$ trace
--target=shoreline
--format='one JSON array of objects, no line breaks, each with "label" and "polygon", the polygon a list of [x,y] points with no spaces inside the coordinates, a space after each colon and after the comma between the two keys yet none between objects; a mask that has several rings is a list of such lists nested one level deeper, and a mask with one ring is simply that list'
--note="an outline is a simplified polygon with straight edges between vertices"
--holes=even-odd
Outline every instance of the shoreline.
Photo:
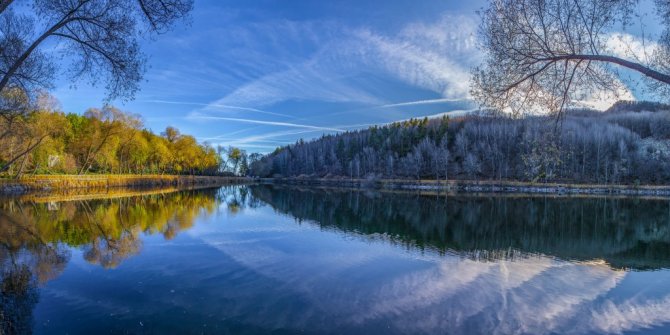
[{"label": "shoreline", "polygon": [[12,179],[0,179],[0,195],[8,196],[21,195],[31,192],[46,192],[81,189],[95,189],[100,190],[118,188],[149,187],[170,187],[193,186],[219,186],[249,182],[251,179],[244,177],[198,176],[166,175],[38,175]]},{"label": "shoreline", "polygon": [[105,190],[129,188],[180,188],[192,186],[214,187],[234,184],[253,183],[319,187],[398,190],[462,193],[543,194],[552,195],[590,195],[649,196],[670,197],[670,185],[634,185],[616,184],[612,185],[596,184],[541,183],[511,181],[431,180],[381,179],[374,180],[364,179],[326,178],[261,178],[210,176],[153,175],[38,175],[15,179],[0,179],[0,196],[18,196],[30,193],[49,192],[78,191],[85,190],[92,193],[106,193]]},{"label": "shoreline", "polygon": [[264,184],[274,184],[312,186],[345,187],[368,189],[399,190],[437,191],[460,193],[507,193],[563,195],[613,195],[636,196],[657,196],[670,197],[670,185],[633,185],[617,184],[613,185],[595,184],[542,183],[510,181],[431,180],[377,179],[379,180],[357,179],[294,178],[258,178],[254,179]]}]

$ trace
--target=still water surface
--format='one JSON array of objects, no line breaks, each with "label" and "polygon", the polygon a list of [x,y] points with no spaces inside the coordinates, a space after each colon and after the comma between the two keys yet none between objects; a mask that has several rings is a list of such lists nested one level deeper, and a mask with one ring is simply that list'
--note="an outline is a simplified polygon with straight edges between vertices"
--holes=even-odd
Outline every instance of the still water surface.
[{"label": "still water surface", "polygon": [[362,191],[301,189],[264,186],[239,186],[213,189],[90,200],[55,201],[51,198],[29,197],[0,200],[0,320],[2,333],[69,334],[135,333],[232,334],[534,334],[669,333],[670,322],[670,201],[661,199],[565,198],[476,195],[427,195]]}]

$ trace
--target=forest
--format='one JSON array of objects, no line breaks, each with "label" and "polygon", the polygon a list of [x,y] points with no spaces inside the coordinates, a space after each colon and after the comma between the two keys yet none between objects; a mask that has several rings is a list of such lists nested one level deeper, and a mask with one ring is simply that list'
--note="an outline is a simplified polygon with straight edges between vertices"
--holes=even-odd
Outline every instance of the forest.
[{"label": "forest", "polygon": [[278,149],[251,164],[250,174],[262,177],[347,178],[459,179],[464,180],[513,180],[539,182],[618,183],[623,184],[657,184],[670,182],[670,106],[655,103],[620,101],[604,112],[585,109],[571,109],[562,116],[529,116],[516,118],[488,111],[482,111],[455,118],[414,119],[333,135],[327,135],[310,142],[301,141]]},{"label": "forest", "polygon": [[98,108],[91,108],[82,114],[61,112],[54,98],[44,93],[39,96],[36,103],[28,103],[28,98],[20,89],[3,91],[2,107],[0,105],[0,173],[16,177],[26,174],[75,174],[96,173],[125,174],[186,174],[211,175],[236,172],[245,168],[246,154],[238,148],[215,148],[207,144],[201,144],[192,136],[184,134],[174,127],[168,127],[160,135],[144,128],[140,117],[109,105]]}]

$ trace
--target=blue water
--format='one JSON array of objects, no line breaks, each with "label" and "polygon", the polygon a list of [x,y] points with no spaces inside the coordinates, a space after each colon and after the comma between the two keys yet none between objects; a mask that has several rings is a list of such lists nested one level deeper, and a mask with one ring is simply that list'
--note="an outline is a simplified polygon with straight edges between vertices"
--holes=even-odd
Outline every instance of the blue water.
[{"label": "blue water", "polygon": [[[670,253],[670,201],[660,199],[590,199],[457,195],[438,195],[297,189],[260,186],[240,187],[114,200],[92,200],[75,204],[17,200],[8,201],[0,210],[3,265],[2,308],[3,332],[46,334],[267,334],[541,334],[670,333]],[[24,234],[15,227],[24,225],[38,233]],[[18,275],[22,266],[33,275],[29,278]]]}]

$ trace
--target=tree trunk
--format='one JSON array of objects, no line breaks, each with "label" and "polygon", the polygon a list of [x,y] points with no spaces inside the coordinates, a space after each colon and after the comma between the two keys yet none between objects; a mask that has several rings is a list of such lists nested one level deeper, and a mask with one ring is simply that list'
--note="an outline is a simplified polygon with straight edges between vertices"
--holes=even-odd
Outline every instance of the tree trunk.
[{"label": "tree trunk", "polygon": [[18,170],[15,176],[15,179],[18,179],[22,174],[25,167],[25,165],[28,155],[24,155]]},{"label": "tree trunk", "polygon": [[29,153],[41,143],[46,137],[47,136],[43,136],[34,144],[29,144],[28,148],[23,151],[7,162],[7,164],[0,168],[0,172],[4,172],[8,171],[11,166],[19,159],[23,157],[25,155]]}]

